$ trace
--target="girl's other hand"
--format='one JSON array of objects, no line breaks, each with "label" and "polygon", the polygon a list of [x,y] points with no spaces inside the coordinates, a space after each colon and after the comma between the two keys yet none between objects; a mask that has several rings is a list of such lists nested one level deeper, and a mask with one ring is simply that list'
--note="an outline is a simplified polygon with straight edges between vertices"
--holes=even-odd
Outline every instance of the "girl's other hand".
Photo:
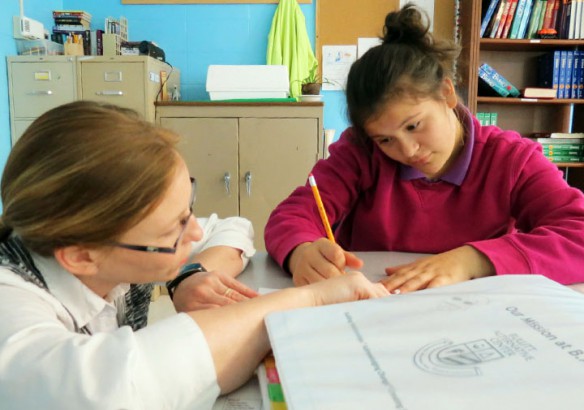
[{"label": "girl's other hand", "polygon": [[494,275],[495,271],[489,259],[483,254],[471,246],[466,245],[446,252],[420,259],[408,264],[385,268],[388,278],[380,281],[391,293],[405,293],[417,290],[442,286],[456,283],[476,278]]},{"label": "girl's other hand", "polygon": [[289,260],[289,269],[293,276],[293,281],[296,286],[301,286],[344,274],[346,266],[353,269],[360,269],[363,265],[362,260],[355,256],[353,253],[344,251],[341,247],[325,238],[321,238],[311,243],[304,243],[298,246],[293,250]]}]

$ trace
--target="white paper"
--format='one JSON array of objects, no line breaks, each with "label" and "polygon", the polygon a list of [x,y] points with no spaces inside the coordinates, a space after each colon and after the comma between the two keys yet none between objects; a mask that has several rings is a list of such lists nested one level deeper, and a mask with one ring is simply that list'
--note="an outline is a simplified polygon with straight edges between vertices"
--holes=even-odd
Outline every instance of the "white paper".
[{"label": "white paper", "polygon": [[433,32],[434,9],[434,0],[401,0],[399,5],[401,9],[405,4],[410,3],[414,4],[425,11],[430,19],[430,31]]},{"label": "white paper", "polygon": [[355,45],[342,45],[338,46],[322,46],[322,64],[323,90],[341,90],[345,89],[348,73],[352,63],[356,60],[357,48]]},{"label": "white paper", "polygon": [[358,38],[358,48],[357,46],[358,51],[357,58],[361,57],[371,48],[381,44],[382,40],[379,38]]},{"label": "white paper", "polygon": [[582,386],[584,378],[584,295],[537,275],[508,275],[474,280],[455,285],[373,300],[282,312],[270,314],[266,321],[288,409],[376,409],[441,410],[464,409],[482,410],[503,409],[525,410],[548,409],[584,409]]},{"label": "white paper", "polygon": [[212,408],[212,410],[263,410],[262,398],[260,392],[259,383],[256,377],[252,377],[248,383],[228,395],[219,397]]}]

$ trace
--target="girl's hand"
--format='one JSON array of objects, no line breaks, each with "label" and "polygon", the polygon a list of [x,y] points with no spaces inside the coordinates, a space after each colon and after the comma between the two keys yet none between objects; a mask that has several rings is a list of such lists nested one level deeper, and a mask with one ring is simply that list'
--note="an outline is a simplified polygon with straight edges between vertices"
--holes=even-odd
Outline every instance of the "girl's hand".
[{"label": "girl's hand", "polygon": [[437,287],[495,274],[494,267],[486,256],[471,246],[466,245],[446,252],[423,258],[408,264],[386,268],[387,278],[380,281],[391,293],[405,293],[421,289]]},{"label": "girl's hand", "polygon": [[314,296],[315,306],[346,302],[381,297],[390,295],[388,291],[381,283],[373,283],[366,278],[362,273],[353,271],[327,280],[321,281],[302,287],[313,292]]},{"label": "girl's hand", "polygon": [[216,271],[210,272],[200,272],[189,277],[179,284],[175,291],[173,301],[175,308],[178,312],[184,312],[218,307],[243,301],[258,296],[257,292],[249,288],[227,274]]},{"label": "girl's hand", "polygon": [[341,247],[325,238],[321,238],[314,242],[301,244],[293,250],[289,259],[288,267],[293,276],[293,281],[296,286],[301,286],[344,274],[345,267],[359,269],[364,263],[352,253],[344,251]]}]

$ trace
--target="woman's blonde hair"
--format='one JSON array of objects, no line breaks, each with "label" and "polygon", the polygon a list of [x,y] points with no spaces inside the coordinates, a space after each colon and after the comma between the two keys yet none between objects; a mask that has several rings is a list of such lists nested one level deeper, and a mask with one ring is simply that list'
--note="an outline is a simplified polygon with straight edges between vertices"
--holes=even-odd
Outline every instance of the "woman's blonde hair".
[{"label": "woman's blonde hair", "polygon": [[32,123],[15,145],[8,159],[1,181],[1,193],[3,212],[0,223],[0,239],[4,240],[11,232],[19,236],[29,249],[45,256],[51,256],[54,250],[66,246],[80,244],[91,246],[105,245],[136,224],[158,204],[169,185],[175,172],[179,156],[175,148],[178,137],[172,132],[144,121],[134,111],[96,102],[79,101],[57,107],[47,112]]}]

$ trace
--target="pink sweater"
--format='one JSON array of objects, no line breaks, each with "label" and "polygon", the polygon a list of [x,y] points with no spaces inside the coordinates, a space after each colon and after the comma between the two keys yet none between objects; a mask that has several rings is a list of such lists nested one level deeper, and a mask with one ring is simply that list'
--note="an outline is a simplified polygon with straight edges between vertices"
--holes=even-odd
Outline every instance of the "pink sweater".
[{"label": "pink sweater", "polygon": [[[460,185],[442,181],[432,182],[422,178],[408,180],[400,177],[401,166],[386,156],[375,146],[370,153],[350,141],[356,130],[349,128],[341,135],[340,140],[330,147],[330,157],[317,163],[313,170],[330,222],[335,228],[335,236],[342,248],[353,251],[398,251],[424,253],[439,253],[468,244],[485,254],[493,264],[498,274],[529,273],[540,274],[564,284],[584,282],[584,194],[566,183],[557,167],[544,157],[538,144],[515,133],[492,126],[481,127],[477,120],[467,114],[465,120],[467,128],[466,142],[473,144],[466,175]],[[273,211],[265,230],[265,239],[268,252],[282,267],[290,252],[300,243],[313,241],[325,235],[310,187],[306,185],[298,188]]]}]

